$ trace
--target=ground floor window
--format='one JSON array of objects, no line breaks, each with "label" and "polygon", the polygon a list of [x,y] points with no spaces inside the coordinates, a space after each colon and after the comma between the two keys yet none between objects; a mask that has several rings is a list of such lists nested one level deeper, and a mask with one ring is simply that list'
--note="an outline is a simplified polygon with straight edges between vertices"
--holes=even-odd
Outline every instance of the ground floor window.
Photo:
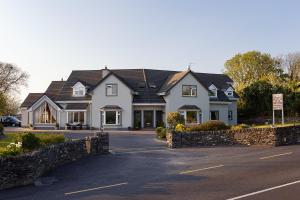
[{"label": "ground floor window", "polygon": [[46,102],[45,102],[37,108],[34,112],[34,122],[38,124],[51,124],[56,123],[57,119],[57,111],[50,105]]},{"label": "ground floor window", "polygon": [[228,120],[232,121],[233,119],[233,113],[230,109],[228,112]]},{"label": "ground floor window", "polygon": [[185,110],[187,111],[179,111],[179,114],[185,119],[185,123],[188,124],[198,124],[202,123],[202,115],[201,111],[193,110],[195,111],[189,110]]},{"label": "ground floor window", "polygon": [[219,111],[210,111],[210,119],[213,120],[219,120]]},{"label": "ground floor window", "polygon": [[109,110],[105,111],[101,111],[102,119],[103,119],[102,121],[104,125],[120,125],[121,123],[121,111],[115,110]]},{"label": "ground floor window", "polygon": [[86,121],[85,116],[85,112],[83,111],[71,111],[69,112],[68,113],[68,123],[76,123],[85,124]]}]

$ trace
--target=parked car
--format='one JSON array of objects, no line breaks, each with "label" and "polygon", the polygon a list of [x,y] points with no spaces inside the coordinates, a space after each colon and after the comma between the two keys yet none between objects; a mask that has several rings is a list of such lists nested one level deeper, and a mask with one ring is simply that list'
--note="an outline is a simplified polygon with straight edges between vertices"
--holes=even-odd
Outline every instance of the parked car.
[{"label": "parked car", "polygon": [[0,123],[4,125],[2,126],[16,126],[21,127],[21,121],[15,117],[11,116],[4,116],[0,118]]}]

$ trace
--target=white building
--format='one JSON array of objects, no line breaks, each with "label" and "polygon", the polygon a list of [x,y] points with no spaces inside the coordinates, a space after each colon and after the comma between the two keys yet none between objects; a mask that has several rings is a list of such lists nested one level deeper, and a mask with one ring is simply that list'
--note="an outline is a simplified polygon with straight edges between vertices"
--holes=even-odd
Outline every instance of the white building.
[{"label": "white building", "polygon": [[66,81],[53,81],[44,93],[30,93],[21,105],[22,115],[22,126],[32,126],[35,128],[52,128],[57,126],[61,128],[76,126],[99,129],[102,126],[110,129],[145,128],[153,128],[159,126],[165,125],[167,113],[178,111],[183,115],[187,124],[192,124],[201,123],[210,120],[219,120],[229,124],[237,124],[237,101],[238,97],[232,86],[233,82],[229,77],[223,74],[217,74],[197,73],[190,70],[184,71],[174,71],[143,69],[130,69],[110,70],[106,68],[102,70],[95,70],[73,71]]}]

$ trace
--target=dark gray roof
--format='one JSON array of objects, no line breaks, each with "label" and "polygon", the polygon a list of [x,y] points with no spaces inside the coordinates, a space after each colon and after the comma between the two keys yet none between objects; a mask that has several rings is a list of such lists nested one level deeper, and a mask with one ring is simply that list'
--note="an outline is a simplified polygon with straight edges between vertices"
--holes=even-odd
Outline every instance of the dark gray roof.
[{"label": "dark gray roof", "polygon": [[91,88],[92,87],[98,83],[102,78],[102,71],[100,70],[80,70],[76,71],[72,71],[72,72],[68,78],[61,91],[57,100],[63,101],[64,100],[91,100],[91,95],[87,94],[86,96],[82,97],[73,97],[73,89],[72,87],[78,82],[80,82],[87,87],[87,89]]},{"label": "dark gray roof", "polygon": [[177,109],[180,110],[201,110],[198,106],[194,105],[184,105],[179,108]]},{"label": "dark gray roof", "polygon": [[88,104],[86,103],[69,103],[71,104],[67,104],[65,109],[68,110],[86,110],[88,106]]},{"label": "dark gray roof", "polygon": [[114,109],[119,110],[122,108],[117,105],[105,105],[105,106],[100,109]]},{"label": "dark gray roof", "polygon": [[[142,69],[117,69],[113,70],[109,70],[109,75],[113,74],[132,90],[133,94],[133,103],[165,103],[164,97],[157,94],[169,90],[173,87],[186,75],[190,73],[207,89],[213,83],[218,89],[218,98],[211,100],[218,101],[230,101],[224,93],[224,92],[230,85],[233,81],[227,76],[223,74],[196,73],[189,70],[185,71],[172,71],[164,70]],[[91,100],[91,95],[88,93],[91,91],[99,84],[103,81],[102,74],[102,70],[81,70],[77,71],[73,71],[65,82],[57,81],[52,82],[45,93],[50,98],[55,101],[78,100]],[[72,87],[78,82],[80,82],[86,86],[88,92],[86,96],[82,97],[72,97],[73,91]],[[234,92],[234,97],[238,98],[237,94]]]},{"label": "dark gray roof", "polygon": [[30,107],[39,99],[45,94],[43,93],[29,93],[28,95],[23,102],[20,107],[24,107],[28,108]]}]

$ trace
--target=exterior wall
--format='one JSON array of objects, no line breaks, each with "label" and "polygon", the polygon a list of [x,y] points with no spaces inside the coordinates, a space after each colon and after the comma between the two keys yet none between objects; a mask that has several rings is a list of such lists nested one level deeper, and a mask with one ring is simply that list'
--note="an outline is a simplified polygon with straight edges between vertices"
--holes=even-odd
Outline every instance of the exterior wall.
[{"label": "exterior wall", "polygon": [[28,120],[29,120],[29,116],[28,113],[27,108],[21,108],[21,116],[22,114],[21,121],[21,126],[24,127],[28,126],[29,125]]},{"label": "exterior wall", "polygon": [[65,111],[60,111],[60,123],[59,121],[60,125],[60,128],[65,128],[65,126],[67,122],[67,112]]},{"label": "exterior wall", "polygon": [[[170,90],[169,95],[165,96],[166,106],[166,117],[168,112],[177,112],[180,107],[184,105],[195,105],[199,107],[201,109],[202,113],[202,121],[204,122],[209,120],[209,100],[208,91],[190,74],[188,74],[176,85]],[[182,94],[182,85],[197,85],[197,97],[183,97]]]},{"label": "exterior wall", "polygon": [[226,104],[210,104],[210,111],[219,111],[219,120],[224,122],[225,124],[229,124],[228,119],[228,105]]},{"label": "exterior wall", "polygon": [[[117,78],[112,75],[108,77],[99,85],[94,89],[92,97],[92,127],[96,128],[100,128],[100,109],[105,106],[108,105],[117,105],[122,108],[121,119],[122,123],[120,126],[112,125],[106,126],[103,128],[126,128],[131,127],[133,123],[132,120],[133,120],[132,113],[132,97],[131,90],[123,83]],[[106,96],[106,92],[105,90],[106,84],[113,84],[111,83],[118,84],[118,95],[116,96]]]},{"label": "exterior wall", "polygon": [[237,123],[237,101],[233,101],[232,104],[231,103],[228,107],[228,110],[231,110],[233,114],[233,120],[229,121],[229,125],[236,125]]}]

